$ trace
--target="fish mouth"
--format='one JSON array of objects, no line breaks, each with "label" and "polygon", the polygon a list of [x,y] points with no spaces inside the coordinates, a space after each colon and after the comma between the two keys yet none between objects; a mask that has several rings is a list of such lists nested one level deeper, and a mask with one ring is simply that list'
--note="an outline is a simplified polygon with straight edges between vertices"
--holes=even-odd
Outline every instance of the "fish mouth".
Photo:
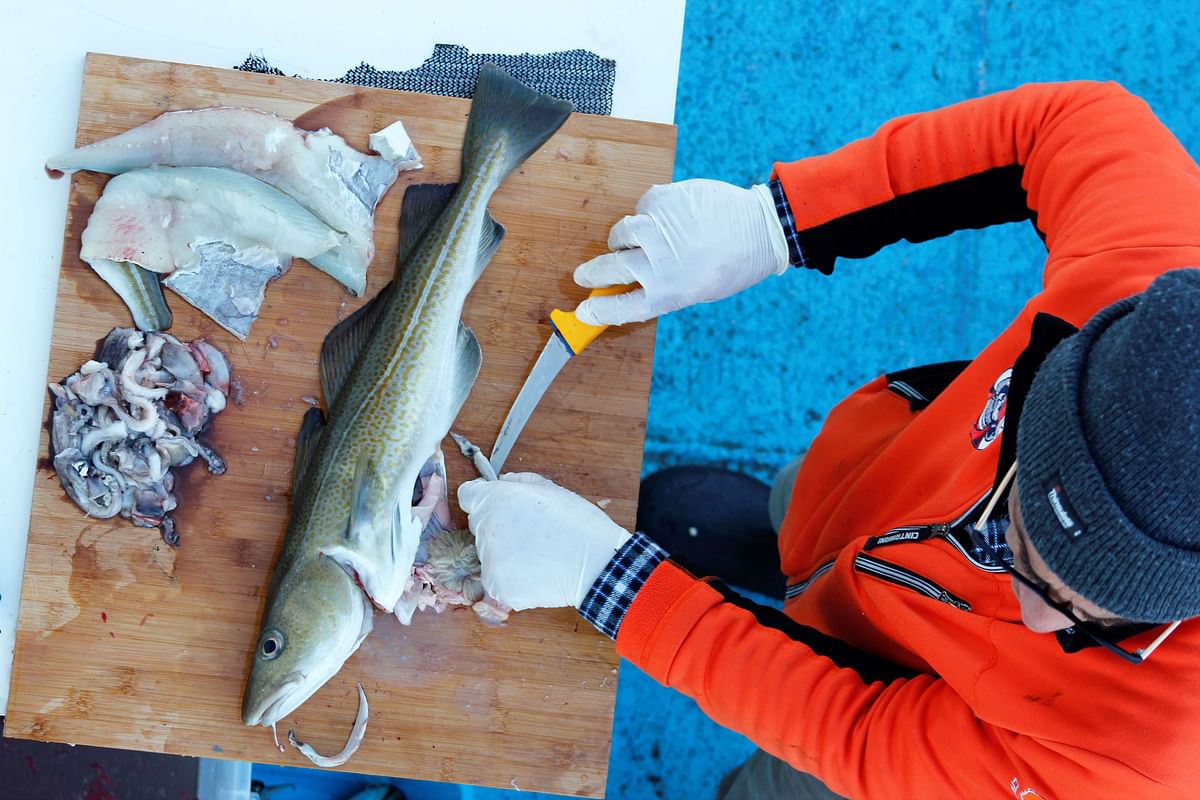
[{"label": "fish mouth", "polygon": [[297,670],[289,674],[287,679],[255,709],[247,710],[243,715],[243,723],[248,726],[261,725],[269,728],[297,707],[307,697],[296,698],[307,677],[305,673]]},{"label": "fish mouth", "polygon": [[[337,633],[337,640],[306,658],[298,658],[292,670],[284,675],[279,683],[263,681],[256,685],[264,689],[273,687],[271,691],[250,691],[243,705],[243,721],[245,725],[270,727],[302,705],[326,683],[355,651],[373,627],[373,604],[365,593],[356,588],[352,591],[359,601],[357,607],[361,613],[361,619],[350,618],[351,625],[342,625]],[[258,700],[251,705],[250,698]]]}]

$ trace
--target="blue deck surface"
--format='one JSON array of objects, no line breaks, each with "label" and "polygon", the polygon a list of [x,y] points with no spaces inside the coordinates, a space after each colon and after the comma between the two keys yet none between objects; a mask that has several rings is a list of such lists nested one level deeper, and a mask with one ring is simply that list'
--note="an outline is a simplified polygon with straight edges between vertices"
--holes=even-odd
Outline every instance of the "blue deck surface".
[{"label": "blue deck surface", "polygon": [[[1131,5],[1053,0],[945,3],[922,0],[903,8],[892,2],[688,2],[675,118],[679,131],[675,178],[709,177],[746,185],[765,180],[774,162],[824,153],[871,132],[888,119],[1032,82],[1077,79],[1115,80],[1146,99],[1193,155],[1200,154],[1200,23],[1193,3],[1171,2]],[[764,479],[809,444],[830,408],[856,386],[886,370],[972,356],[1013,317],[1037,287],[1045,250],[1028,223],[968,232],[921,245],[897,244],[867,261],[842,261],[832,277],[794,270],[727,301],[680,312],[660,320],[646,444],[646,472],[670,465],[696,463],[737,467]],[[721,776],[753,751],[749,741],[708,721],[693,702],[665,689],[625,662],[620,677],[607,797],[623,800],[711,797]],[[517,792],[463,788],[460,797],[510,800]],[[409,799],[444,797],[429,787],[408,785]],[[345,797],[332,791],[307,797]]]}]

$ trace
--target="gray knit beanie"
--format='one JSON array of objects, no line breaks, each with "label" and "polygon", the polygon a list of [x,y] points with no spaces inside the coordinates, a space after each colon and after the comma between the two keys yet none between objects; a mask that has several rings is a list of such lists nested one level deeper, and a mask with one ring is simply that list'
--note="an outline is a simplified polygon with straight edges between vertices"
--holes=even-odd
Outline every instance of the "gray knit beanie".
[{"label": "gray knit beanie", "polygon": [[1027,535],[1050,569],[1072,590],[1110,612],[1132,621],[1163,622],[1200,615],[1200,269],[1179,269],[1160,276],[1141,294],[1119,301],[1097,313],[1081,330],[1055,346],[1036,373],[1019,419],[1017,447],[1019,500]]}]

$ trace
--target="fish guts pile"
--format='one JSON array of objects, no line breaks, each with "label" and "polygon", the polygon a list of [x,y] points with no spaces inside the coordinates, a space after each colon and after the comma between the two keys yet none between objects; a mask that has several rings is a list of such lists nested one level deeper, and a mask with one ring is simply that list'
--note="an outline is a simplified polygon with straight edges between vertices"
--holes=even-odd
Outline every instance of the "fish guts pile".
[{"label": "fish guts pile", "polygon": [[212,474],[222,474],[226,468],[220,456],[196,438],[212,417],[225,408],[232,387],[229,361],[218,349],[201,339],[187,344],[168,334],[114,328],[102,342],[96,360],[90,360],[64,381],[48,386],[55,398],[50,430],[54,467],[66,492],[85,513],[100,520],[120,515],[143,527],[160,527],[165,541],[176,547],[179,537],[170,514],[177,507],[172,469],[203,458]]}]

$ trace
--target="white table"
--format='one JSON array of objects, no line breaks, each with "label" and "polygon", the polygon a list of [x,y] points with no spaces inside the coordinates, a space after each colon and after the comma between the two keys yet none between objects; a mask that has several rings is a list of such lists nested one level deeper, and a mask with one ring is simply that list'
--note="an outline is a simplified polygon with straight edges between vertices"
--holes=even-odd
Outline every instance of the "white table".
[{"label": "white table", "polygon": [[0,66],[7,114],[0,131],[5,177],[0,204],[0,254],[5,285],[0,292],[0,340],[6,344],[0,363],[0,716],[7,707],[20,589],[45,392],[46,373],[69,181],[49,181],[42,169],[46,157],[73,146],[85,52],[92,51],[221,67],[237,65],[251,52],[260,52],[285,73],[333,78],[363,60],[381,69],[409,69],[422,63],[437,43],[460,44],[481,53],[536,53],[582,48],[617,62],[612,115],[655,122],[672,123],[685,0],[507,0],[462,0],[414,9],[410,3],[368,0],[342,6],[358,11],[339,16],[338,5],[310,0],[253,3],[213,0],[203,6],[112,0],[30,0],[6,11],[6,31],[0,35]]}]

